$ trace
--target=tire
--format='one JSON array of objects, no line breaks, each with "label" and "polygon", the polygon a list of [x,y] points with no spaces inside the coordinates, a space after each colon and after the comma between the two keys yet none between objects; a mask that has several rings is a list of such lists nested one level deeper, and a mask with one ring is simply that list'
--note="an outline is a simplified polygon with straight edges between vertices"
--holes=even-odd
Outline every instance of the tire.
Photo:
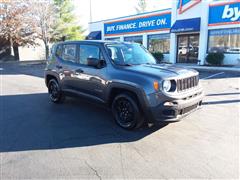
[{"label": "tire", "polygon": [[119,126],[125,129],[130,130],[134,129],[139,128],[143,125],[144,121],[144,118],[142,113],[138,105],[137,101],[134,97],[134,96],[128,93],[122,93],[124,94],[120,94],[115,97],[112,104],[112,112],[116,122]]},{"label": "tire", "polygon": [[56,79],[51,79],[48,84],[48,91],[50,100],[54,103],[59,103],[63,102],[65,98],[62,91],[61,90],[59,84]]}]

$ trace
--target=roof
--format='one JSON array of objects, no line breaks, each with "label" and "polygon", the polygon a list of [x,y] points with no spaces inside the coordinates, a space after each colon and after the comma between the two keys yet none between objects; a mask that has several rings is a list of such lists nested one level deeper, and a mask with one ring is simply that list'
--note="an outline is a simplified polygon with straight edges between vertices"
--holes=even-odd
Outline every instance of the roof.
[{"label": "roof", "polygon": [[[98,43],[98,44],[113,43],[122,43],[124,42],[115,41],[101,40],[78,40],[74,41],[64,41],[56,43],[56,44],[60,44],[64,43],[68,44],[69,43],[81,43],[86,42],[90,44]],[[125,41],[124,43],[126,43]]]},{"label": "roof", "polygon": [[138,16],[149,14],[157,12],[168,11],[166,10],[171,10],[171,8],[166,8],[168,9],[164,9],[152,11],[142,13],[129,15],[127,16],[118,17],[114,18],[101,20],[92,22],[89,22],[89,24],[92,24],[102,22],[110,21],[114,20],[121,19]]}]

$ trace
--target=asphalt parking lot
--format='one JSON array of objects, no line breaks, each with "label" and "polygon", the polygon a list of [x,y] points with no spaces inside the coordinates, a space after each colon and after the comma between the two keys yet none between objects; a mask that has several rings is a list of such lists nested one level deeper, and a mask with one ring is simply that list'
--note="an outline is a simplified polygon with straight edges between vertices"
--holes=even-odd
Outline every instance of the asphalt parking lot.
[{"label": "asphalt parking lot", "polygon": [[43,77],[43,65],[32,65],[0,64],[0,137],[0,179],[107,179],[118,178],[122,179],[169,178],[214,178],[239,179],[239,131],[240,99],[240,75],[236,73],[222,72],[200,72],[201,81],[206,94],[202,108],[179,122],[150,128],[146,127],[132,132],[124,130],[115,125],[108,110],[100,106],[78,99],[69,98],[64,104],[54,105],[49,100]]}]

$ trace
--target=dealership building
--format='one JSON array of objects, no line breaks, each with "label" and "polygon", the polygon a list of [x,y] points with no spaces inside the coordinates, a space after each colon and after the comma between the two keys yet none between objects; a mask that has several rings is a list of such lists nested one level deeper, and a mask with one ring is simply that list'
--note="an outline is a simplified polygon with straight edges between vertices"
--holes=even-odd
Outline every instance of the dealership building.
[{"label": "dealership building", "polygon": [[225,56],[224,63],[226,65],[233,65],[240,64],[240,0],[216,1],[192,0],[180,0],[178,1],[172,1],[172,8],[129,16],[89,23],[89,32],[88,39],[95,39],[110,40],[134,42],[141,43],[152,52],[160,52],[164,54],[164,60],[173,63],[192,63],[202,65],[206,64],[205,60],[206,56],[209,52],[223,52]]}]

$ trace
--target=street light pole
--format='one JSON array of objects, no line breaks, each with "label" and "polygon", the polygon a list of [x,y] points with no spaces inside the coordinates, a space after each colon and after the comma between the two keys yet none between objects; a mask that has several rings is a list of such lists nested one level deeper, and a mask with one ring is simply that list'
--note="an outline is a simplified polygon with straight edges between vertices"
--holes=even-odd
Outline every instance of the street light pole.
[{"label": "street light pole", "polygon": [[89,0],[90,4],[89,3],[90,7],[90,22],[92,22],[92,0]]}]

